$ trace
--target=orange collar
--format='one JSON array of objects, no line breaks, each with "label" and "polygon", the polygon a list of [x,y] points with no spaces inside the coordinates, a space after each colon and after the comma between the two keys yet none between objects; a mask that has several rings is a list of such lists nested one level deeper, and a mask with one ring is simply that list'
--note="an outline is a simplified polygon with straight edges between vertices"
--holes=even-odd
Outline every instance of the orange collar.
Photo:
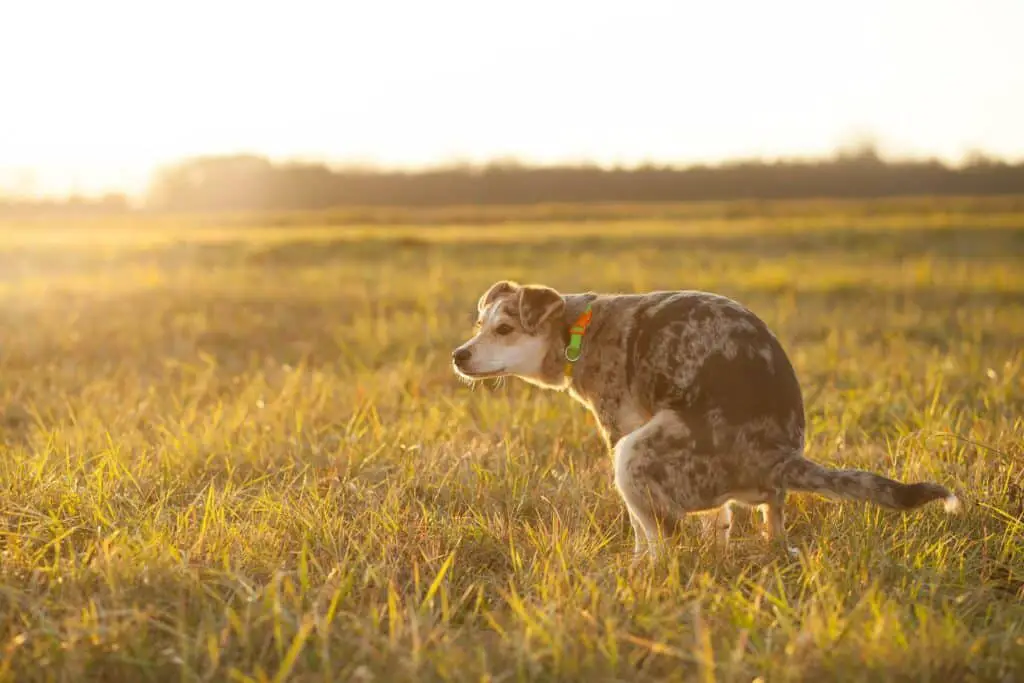
[{"label": "orange collar", "polygon": [[574,363],[580,358],[582,350],[581,349],[582,339],[592,319],[592,313],[591,306],[589,303],[586,308],[570,329],[570,340],[568,345],[565,350],[565,354],[567,361],[565,368],[565,377],[571,377]]}]

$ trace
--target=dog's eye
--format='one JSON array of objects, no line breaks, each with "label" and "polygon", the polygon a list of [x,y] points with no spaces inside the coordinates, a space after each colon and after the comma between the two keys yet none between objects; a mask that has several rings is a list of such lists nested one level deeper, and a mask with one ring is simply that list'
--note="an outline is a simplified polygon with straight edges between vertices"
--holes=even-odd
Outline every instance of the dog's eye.
[{"label": "dog's eye", "polygon": [[506,335],[512,332],[513,330],[512,326],[508,324],[500,324],[496,329],[496,333],[499,335]]}]

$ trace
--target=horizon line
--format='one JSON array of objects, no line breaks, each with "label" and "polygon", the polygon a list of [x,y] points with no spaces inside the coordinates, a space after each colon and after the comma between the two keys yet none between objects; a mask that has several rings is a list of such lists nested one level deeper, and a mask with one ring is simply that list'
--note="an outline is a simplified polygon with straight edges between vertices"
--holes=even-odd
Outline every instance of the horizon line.
[{"label": "horizon line", "polygon": [[[356,172],[371,174],[423,174],[451,170],[483,170],[502,166],[526,171],[549,169],[593,169],[603,171],[635,171],[652,168],[681,172],[702,168],[717,169],[746,165],[826,164],[845,160],[873,158],[886,165],[935,163],[950,169],[961,170],[983,162],[1011,166],[1024,164],[1024,154],[1002,154],[978,148],[964,151],[956,160],[945,155],[887,151],[875,139],[837,145],[828,153],[760,155],[733,155],[707,160],[662,160],[647,158],[630,161],[621,160],[601,161],[596,157],[569,157],[553,160],[544,160],[510,154],[497,154],[477,159],[455,155],[424,162],[395,163],[363,158],[296,154],[280,155],[244,150],[185,154],[150,165],[148,171],[139,173],[147,180],[134,189],[110,188],[91,191],[40,191],[22,192],[0,185],[0,199],[55,201],[123,196],[128,199],[143,199],[161,173],[185,165],[198,162],[247,158],[264,161],[276,168],[301,167],[322,167],[333,173]],[[0,167],[0,173],[32,177],[31,184],[43,168],[20,166]]]}]

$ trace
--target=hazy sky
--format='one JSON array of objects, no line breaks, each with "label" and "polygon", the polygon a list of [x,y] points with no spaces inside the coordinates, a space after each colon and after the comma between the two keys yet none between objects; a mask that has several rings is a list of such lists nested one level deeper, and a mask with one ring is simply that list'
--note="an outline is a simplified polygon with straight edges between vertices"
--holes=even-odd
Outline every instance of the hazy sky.
[{"label": "hazy sky", "polygon": [[895,153],[928,154],[955,160],[971,148],[1020,159],[1024,153],[1024,0],[860,0],[843,4],[818,0],[731,1],[469,0],[247,0],[6,0],[0,11],[0,188],[42,191],[140,189],[154,166],[187,154],[245,152],[274,156],[416,164],[511,155],[530,161],[587,160],[630,163],[649,160],[687,163],[735,156],[824,155],[856,134],[871,133]]}]

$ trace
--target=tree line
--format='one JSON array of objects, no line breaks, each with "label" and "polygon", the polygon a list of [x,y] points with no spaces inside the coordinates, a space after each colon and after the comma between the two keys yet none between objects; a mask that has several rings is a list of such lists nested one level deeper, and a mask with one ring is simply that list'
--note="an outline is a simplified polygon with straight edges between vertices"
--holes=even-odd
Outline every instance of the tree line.
[{"label": "tree line", "polygon": [[[363,206],[428,207],[459,205],[515,205],[549,203],[632,203],[704,200],[849,199],[909,196],[992,195],[1024,194],[1024,162],[1011,163],[978,156],[958,168],[933,160],[886,161],[870,148],[815,161],[741,161],[712,166],[677,167],[649,165],[632,168],[604,168],[592,165],[538,167],[509,162],[496,162],[480,166],[460,165],[416,171],[388,171],[368,169],[335,169],[321,163],[277,163],[263,157],[246,155],[201,157],[184,160],[157,171],[144,202],[145,208],[157,211],[285,211]],[[114,210],[128,207],[125,197],[109,196],[96,201],[75,200],[76,209]],[[0,210],[26,209],[26,202],[0,200]],[[35,202],[35,210],[45,208],[46,202]]]}]

